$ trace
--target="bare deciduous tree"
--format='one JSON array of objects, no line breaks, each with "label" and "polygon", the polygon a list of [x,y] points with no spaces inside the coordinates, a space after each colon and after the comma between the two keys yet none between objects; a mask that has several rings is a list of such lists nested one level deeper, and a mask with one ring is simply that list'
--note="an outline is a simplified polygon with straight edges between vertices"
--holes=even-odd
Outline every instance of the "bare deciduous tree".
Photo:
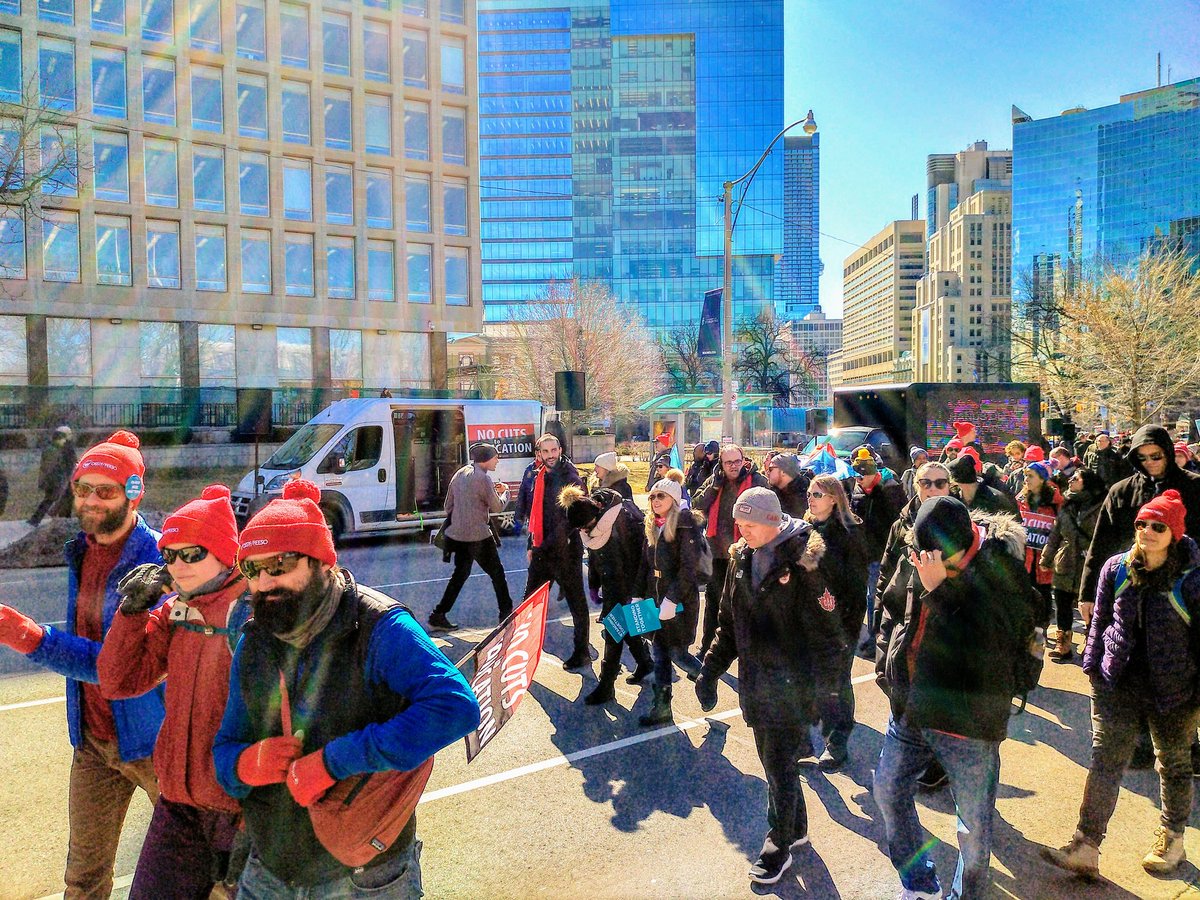
[{"label": "bare deciduous tree", "polygon": [[520,386],[521,393],[553,407],[555,399],[554,373],[565,370],[584,372],[589,414],[617,417],[633,412],[640,404],[660,392],[664,379],[661,355],[655,342],[636,314],[621,304],[604,285],[577,280],[551,286],[542,298],[526,304],[523,320],[507,323],[504,354],[500,355],[497,374],[511,385]]},{"label": "bare deciduous tree", "polygon": [[665,372],[671,389],[679,393],[701,393],[717,390],[720,382],[716,359],[700,356],[698,348],[699,328],[681,327],[659,337],[659,347]]},{"label": "bare deciduous tree", "polygon": [[1200,387],[1200,280],[1196,260],[1175,249],[1153,246],[1131,265],[1096,262],[1072,278],[1056,278],[1025,295],[1029,299],[1013,322],[1014,365],[1036,374],[1056,411],[1069,414],[1078,400],[1090,401],[1109,407],[1118,420],[1137,426],[1157,418],[1177,401]]},{"label": "bare deciduous tree", "polygon": [[788,324],[777,319],[769,308],[754,319],[740,324],[734,333],[739,347],[734,364],[734,370],[744,392],[754,391],[773,395],[778,405],[785,406],[814,403],[819,391],[818,367],[821,363],[816,354],[799,347],[794,340],[792,331]]},{"label": "bare deciduous tree", "polygon": [[0,205],[27,220],[31,217],[40,217],[44,201],[58,195],[76,195],[81,167],[76,129],[66,114],[38,97],[37,84],[32,81],[24,85],[21,102],[0,102]]}]

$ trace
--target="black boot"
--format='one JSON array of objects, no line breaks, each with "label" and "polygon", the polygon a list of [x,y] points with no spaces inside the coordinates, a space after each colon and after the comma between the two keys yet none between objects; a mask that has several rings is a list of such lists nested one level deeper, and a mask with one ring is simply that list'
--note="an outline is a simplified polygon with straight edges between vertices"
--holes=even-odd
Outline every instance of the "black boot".
[{"label": "black boot", "polygon": [[610,638],[604,637],[604,653],[601,664],[598,686],[583,699],[586,705],[598,705],[615,700],[614,683],[619,672],[622,649],[622,644],[613,642]]},{"label": "black boot", "polygon": [[639,725],[646,727],[672,723],[673,719],[671,701],[672,689],[670,684],[662,685],[656,684],[653,689],[654,693],[653,704],[651,711],[639,718]]},{"label": "black boot", "polygon": [[639,636],[632,636],[625,639],[636,662],[636,667],[633,673],[625,679],[627,684],[639,685],[653,673],[653,664],[649,648],[645,640]]}]

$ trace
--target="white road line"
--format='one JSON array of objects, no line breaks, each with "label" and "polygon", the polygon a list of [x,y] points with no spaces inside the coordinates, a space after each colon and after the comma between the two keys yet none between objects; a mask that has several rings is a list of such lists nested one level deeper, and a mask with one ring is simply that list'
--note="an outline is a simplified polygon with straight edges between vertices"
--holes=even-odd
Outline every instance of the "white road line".
[{"label": "white road line", "polygon": [[54,697],[0,706],[0,713],[15,710],[65,702],[65,696]]},{"label": "white road line", "polygon": [[720,721],[740,715],[740,707],[717,714],[693,719],[571,753],[554,757],[531,764],[471,781],[429,792],[421,797],[421,804],[472,791],[548,769],[565,765],[692,729],[704,725],[710,721]]},{"label": "white road line", "polygon": [[[114,891],[130,887],[133,879],[133,874],[114,878],[113,885]],[[52,895],[48,895],[38,900],[63,900],[65,894],[59,893]]]}]

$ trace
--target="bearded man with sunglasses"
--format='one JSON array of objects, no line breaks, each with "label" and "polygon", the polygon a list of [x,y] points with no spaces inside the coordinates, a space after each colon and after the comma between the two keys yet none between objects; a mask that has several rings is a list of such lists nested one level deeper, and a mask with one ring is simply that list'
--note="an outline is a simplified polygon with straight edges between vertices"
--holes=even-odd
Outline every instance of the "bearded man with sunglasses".
[{"label": "bearded man with sunglasses", "polygon": [[433,643],[408,610],[393,599],[357,583],[350,572],[338,565],[332,537],[319,507],[320,489],[310,482],[299,480],[285,484],[282,498],[273,500],[248,522],[240,536],[239,565],[251,589],[252,618],[245,627],[231,668],[227,706],[213,748],[217,780],[241,805],[252,849],[239,883],[239,895],[250,898],[371,896],[390,899],[422,896],[415,815],[393,841],[362,867],[349,868],[330,853],[314,833],[308,809],[340,780],[371,772],[410,771],[478,726],[480,710],[468,682]]},{"label": "bearded man with sunglasses", "polygon": [[163,562],[157,546],[159,537],[136,511],[144,492],[145,466],[135,434],[120,430],[84,454],[73,471],[71,488],[82,533],[67,543],[64,551],[68,568],[68,597],[63,626],[40,625],[8,606],[0,605],[0,642],[28,656],[31,661],[66,676],[66,707],[69,737],[74,750],[69,787],[69,843],[65,877],[65,899],[106,898],[111,894],[116,850],[126,812],[135,789],[141,787],[153,803],[160,795],[151,756],[164,714],[162,685],[141,694],[110,702],[100,691],[97,659],[121,599],[117,586],[130,571],[142,564]]},{"label": "bearded man with sunglasses", "polygon": [[238,533],[228,487],[213,484],[166,519],[158,543],[165,564],[147,563],[137,567],[118,584],[122,599],[119,615],[114,616],[98,659],[101,690],[108,699],[117,700],[139,695],[166,679],[166,716],[154,750],[154,766],[162,791],[142,847],[129,896],[130,900],[207,897],[217,882],[236,883],[236,872],[230,872],[230,859],[240,821],[240,808],[216,780],[211,748],[226,705],[232,651],[250,608],[243,599],[247,584],[237,567]]}]

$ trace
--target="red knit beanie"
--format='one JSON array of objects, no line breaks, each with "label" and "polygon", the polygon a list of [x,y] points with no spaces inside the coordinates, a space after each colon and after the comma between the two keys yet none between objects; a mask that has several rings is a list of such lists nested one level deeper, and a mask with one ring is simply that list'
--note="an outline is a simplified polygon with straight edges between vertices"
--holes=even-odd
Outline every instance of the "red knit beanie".
[{"label": "red knit beanie", "polygon": [[1024,459],[1027,462],[1045,462],[1045,452],[1041,446],[1035,444],[1030,446],[1025,450]]},{"label": "red knit beanie", "polygon": [[73,472],[72,481],[86,474],[97,474],[107,477],[124,486],[127,498],[131,500],[138,500],[144,492],[145,463],[139,449],[141,440],[129,431],[120,430],[114,433],[106,441],[96,445],[84,453]]},{"label": "red knit beanie", "polygon": [[1169,527],[1174,541],[1177,541],[1186,534],[1186,510],[1179,492],[1173,489],[1169,489],[1140,508],[1134,521],[1141,521],[1145,520],[1162,522]]},{"label": "red knit beanie", "polygon": [[956,422],[952,423],[957,435],[958,439],[965,444],[967,435],[976,429],[975,424],[968,422]]},{"label": "red knit beanie", "polygon": [[961,451],[964,446],[963,441],[956,437],[949,440],[945,445],[944,449],[948,450],[952,449]]},{"label": "red knit beanie", "polygon": [[237,559],[238,549],[238,535],[229,488],[215,483],[203,489],[200,498],[188,502],[165,520],[158,546],[160,550],[171,544],[197,545],[206,548],[227,567],[231,567]]},{"label": "red knit beanie", "polygon": [[282,498],[273,500],[248,522],[240,536],[239,558],[289,552],[297,552],[331,565],[336,564],[337,558],[331,533],[319,505],[320,489],[312,482],[305,480],[292,480],[284,484]]}]

